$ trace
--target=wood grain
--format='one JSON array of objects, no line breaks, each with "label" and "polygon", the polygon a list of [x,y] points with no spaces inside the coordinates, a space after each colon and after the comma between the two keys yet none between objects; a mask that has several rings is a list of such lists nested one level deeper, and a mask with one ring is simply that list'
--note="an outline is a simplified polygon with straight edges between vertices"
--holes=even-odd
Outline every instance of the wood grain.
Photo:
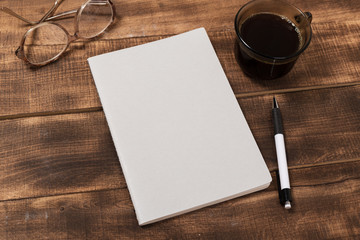
[{"label": "wood grain", "polygon": [[4,137],[0,139],[1,145],[0,181],[3,190],[0,194],[0,200],[61,194],[77,191],[86,191],[111,188],[120,188],[126,186],[103,113],[104,112],[94,112],[92,113],[74,114],[26,118],[14,120],[0,121],[1,131]]},{"label": "wood grain", "polygon": [[[4,137],[0,139],[0,184],[4,190],[0,194],[0,200],[5,200],[88,191],[117,188],[122,188],[126,186],[106,121],[102,111],[34,117],[29,117],[0,121],[0,129]],[[343,161],[360,161],[360,125],[358,119],[360,119],[360,86],[309,91],[276,95],[282,111],[283,116],[288,158],[288,165],[292,168]],[[273,137],[273,126],[271,118],[272,95],[238,99],[243,111],[269,169],[273,170],[277,169],[276,155]]]},{"label": "wood grain", "polygon": [[[254,81],[244,75],[236,62],[234,55],[235,38],[233,23],[236,12],[248,0],[196,0],[172,1],[114,0],[118,15],[116,23],[106,34],[96,41],[73,43],[64,57],[54,63],[42,68],[32,69],[15,57],[14,52],[23,34],[30,27],[0,11],[0,130],[1,134],[0,147],[0,239],[288,239],[360,239],[360,107],[360,16],[360,0],[337,1],[287,0],[301,9],[313,13],[313,38],[309,47],[299,59],[292,71],[283,78],[272,81]],[[256,193],[141,228],[137,225],[134,210],[86,59],[92,56],[157,40],[199,27],[205,27],[221,63],[272,175],[274,181],[267,190]],[[275,94],[283,114],[289,168],[294,200],[293,210],[285,211],[278,202],[274,172],[277,168],[271,117],[271,101]],[[27,1],[23,0],[1,0],[0,7],[5,6],[32,20],[39,19],[53,4],[52,0]],[[64,1],[58,12],[80,7],[83,0]],[[60,21],[71,34],[74,29],[73,18]]]},{"label": "wood grain", "polygon": [[[226,5],[220,1],[191,1],[173,2],[164,0],[156,2],[130,1],[115,1],[120,18],[117,24],[101,39],[94,42],[73,44],[68,54],[57,62],[48,66],[38,69],[31,69],[21,61],[15,57],[14,52],[23,33],[28,28],[4,13],[0,12],[0,21],[2,28],[0,39],[0,61],[2,68],[0,72],[0,84],[2,91],[0,98],[0,116],[44,112],[54,112],[72,109],[92,108],[101,106],[86,59],[91,56],[129,47],[156,40],[198,27],[204,26],[207,30],[232,87],[236,94],[276,91],[297,88],[353,83],[359,84],[360,70],[360,39],[357,34],[360,30],[360,25],[357,20],[360,7],[359,2],[354,0],[345,4],[340,4],[335,1],[323,1],[314,3],[309,1],[291,1],[303,9],[310,9],[314,15],[314,20],[312,25],[314,34],[310,46],[300,58],[292,71],[284,78],[272,81],[254,81],[244,75],[235,60],[234,51],[235,35],[233,29],[233,17],[237,9],[245,1],[226,1]],[[24,1],[13,1],[5,0],[0,5],[16,9],[18,13],[33,20],[37,18],[50,7],[51,3],[46,0],[38,1],[36,10],[29,6],[30,2]],[[65,1],[58,11],[71,9],[80,5],[82,1]],[[73,26],[73,20],[68,18],[63,25]],[[325,5],[329,6],[326,17],[322,10]],[[341,12],[342,22],[336,12]]]},{"label": "wood grain", "polygon": [[[171,1],[165,0],[152,1],[134,0],[114,0],[118,15],[118,26],[113,29],[104,37],[107,39],[113,39],[175,34],[181,33],[188,30],[200,27],[204,27],[209,31],[217,31],[226,30],[233,31],[234,27],[234,19],[237,12],[241,6],[248,2],[247,0],[229,0],[225,1],[217,0],[196,0]],[[321,23],[328,23],[333,24],[354,22],[355,23],[359,20],[358,13],[360,9],[359,1],[355,0],[347,0],[345,4],[336,0],[315,1],[309,0],[287,0],[304,11],[310,11],[314,16],[313,21],[314,25]],[[23,0],[14,1],[12,0],[3,0],[0,4],[17,11],[20,15],[32,20],[38,20],[51,6],[54,1],[44,0],[38,0],[35,7],[31,2]],[[4,13],[0,13],[0,22],[6,35],[0,35],[0,41],[7,45],[11,45],[14,41],[18,42],[27,28],[20,21],[9,18]],[[73,0],[71,1],[64,1],[57,12],[78,8],[85,1],[81,0]],[[71,20],[67,22],[71,30],[74,23]]]},{"label": "wood grain", "polygon": [[[31,69],[13,55],[13,49],[4,46],[0,48],[2,55],[3,68],[0,72],[0,84],[2,91],[0,98],[0,116],[44,112],[54,112],[75,109],[92,108],[101,106],[87,61],[88,57],[116,50],[125,48],[160,39],[164,37],[153,37],[133,38],[117,40],[101,40],[94,42],[73,44],[69,53],[59,61],[39,69]],[[234,51],[235,35],[230,31],[208,32],[218,56],[235,94],[249,94],[258,95],[271,92],[285,92],[289,89],[319,86],[350,84],[360,84],[360,56],[356,53],[360,52],[360,40],[357,36],[360,29],[359,25],[353,24],[338,24],[336,30],[328,23],[321,26],[315,26],[313,41],[308,50],[300,58],[292,71],[283,78],[271,81],[255,81],[245,76],[236,62]],[[349,41],[343,41],[340,33],[345,33],[345,37]]]},{"label": "wood grain", "polygon": [[232,200],[144,227],[138,226],[127,189],[118,189],[27,199],[12,201],[0,202],[0,232],[3,239],[175,239],[316,239],[355,239],[360,237],[359,213],[360,207],[360,161],[356,162],[290,170],[294,198],[293,207],[290,211],[285,210],[279,203],[274,179],[270,187],[266,190]]},{"label": "wood grain", "polygon": [[[360,99],[359,95],[360,91],[360,86],[326,89],[280,94],[275,95],[278,101],[282,112],[285,135],[285,141],[287,148],[288,164],[291,166],[296,166],[304,164],[313,164],[350,159],[360,159],[360,124],[357,119],[360,119]],[[246,117],[248,123],[264,157],[270,169],[276,168],[276,154],[273,146],[273,128],[271,116],[272,100],[273,95],[267,95],[258,97],[240,98],[239,103]]]}]

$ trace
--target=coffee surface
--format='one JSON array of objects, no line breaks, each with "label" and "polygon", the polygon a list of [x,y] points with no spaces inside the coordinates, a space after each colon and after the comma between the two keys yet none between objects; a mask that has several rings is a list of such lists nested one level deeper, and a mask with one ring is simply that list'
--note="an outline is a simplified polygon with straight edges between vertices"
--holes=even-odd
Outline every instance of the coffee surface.
[{"label": "coffee surface", "polygon": [[301,39],[299,31],[293,23],[289,20],[284,17],[278,15],[267,13],[260,13],[252,16],[245,20],[241,27],[241,36],[245,42],[249,47],[253,49],[257,52],[263,55],[274,57],[286,57],[292,55],[298,51],[301,43]]}]

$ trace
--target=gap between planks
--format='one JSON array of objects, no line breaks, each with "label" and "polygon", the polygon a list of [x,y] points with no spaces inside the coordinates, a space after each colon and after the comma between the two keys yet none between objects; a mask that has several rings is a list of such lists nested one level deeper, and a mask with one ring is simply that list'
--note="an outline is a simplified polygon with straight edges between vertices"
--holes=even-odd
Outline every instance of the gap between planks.
[{"label": "gap between planks", "polygon": [[[295,166],[291,166],[287,168],[290,170],[303,169],[308,168],[322,166],[333,165],[347,163],[355,162],[360,161],[360,158],[353,158],[351,159],[338,160],[336,161],[326,162],[320,163],[306,164]],[[271,172],[278,170],[278,169],[279,168],[275,167],[268,170]]]},{"label": "gap between planks", "polygon": [[332,84],[313,86],[303,87],[293,88],[283,89],[264,91],[255,92],[243,93],[235,94],[236,98],[242,98],[259,96],[266,95],[282,94],[287,93],[299,92],[303,91],[320,90],[322,89],[333,88],[348,87],[360,85],[360,82],[353,82],[349,83],[333,84]]},{"label": "gap between planks", "polygon": [[96,112],[104,110],[101,108],[103,107],[89,107],[91,108],[73,109],[66,110],[60,111],[54,111],[42,112],[26,113],[20,114],[6,115],[0,116],[0,120],[7,120],[23,118],[35,117],[50,116],[58,115],[75,114],[81,113]]}]

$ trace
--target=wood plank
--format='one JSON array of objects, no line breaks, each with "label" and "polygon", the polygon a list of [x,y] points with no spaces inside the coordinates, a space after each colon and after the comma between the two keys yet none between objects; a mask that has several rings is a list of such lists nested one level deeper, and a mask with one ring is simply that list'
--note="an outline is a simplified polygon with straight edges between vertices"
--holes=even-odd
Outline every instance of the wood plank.
[{"label": "wood plank", "polygon": [[[42,112],[62,111],[73,109],[93,108],[101,106],[93,80],[86,59],[92,56],[160,39],[165,36],[157,36],[153,37],[135,38],[116,40],[101,40],[94,42],[73,44],[69,53],[59,61],[39,69],[31,69],[13,55],[14,50],[5,46],[0,47],[2,68],[0,72],[0,84],[2,91],[0,98],[0,116]],[[314,25],[314,36],[313,41],[308,50],[301,56],[292,72],[283,78],[271,81],[255,81],[245,76],[235,60],[234,52],[235,34],[231,31],[208,32],[224,70],[235,93],[240,95],[245,93],[252,94],[259,92],[286,91],[286,89],[343,84],[360,84],[360,57],[357,53],[360,49],[360,40],[358,36],[360,29],[360,24],[338,24],[335,30],[332,24]]]},{"label": "wood plank", "polygon": [[[304,164],[317,164],[341,160],[354,159],[360,159],[360,124],[358,120],[360,117],[360,97],[359,99],[360,86],[316,90],[283,94],[277,94],[276,96],[282,112],[288,161],[289,166],[298,166]],[[277,166],[275,149],[273,145],[273,129],[271,112],[273,95],[266,95],[264,96],[242,98],[238,99],[241,107],[263,155],[270,169],[275,169]]]},{"label": "wood plank", "polygon": [[[106,33],[105,39],[112,39],[151,36],[156,35],[165,35],[181,33],[188,30],[200,27],[204,27],[209,31],[230,30],[234,30],[234,19],[237,12],[240,7],[245,4],[249,0],[227,0],[226,2],[221,0],[198,0],[174,1],[162,0],[154,1],[132,0],[113,0],[118,13],[118,25],[107,34]],[[360,3],[356,0],[349,0],[345,3],[334,0],[319,1],[305,0],[288,0],[288,2],[293,4],[303,10],[313,12],[313,24],[324,23],[329,23],[358,22],[358,13],[360,10]],[[0,6],[7,6],[30,20],[37,20],[49,9],[54,1],[42,0],[38,0],[35,7],[31,2],[23,0],[16,1],[10,0],[2,0]],[[8,46],[20,40],[27,28],[19,21],[9,17],[3,13],[0,13],[0,23],[5,34],[0,35],[0,41]],[[82,0],[64,1],[58,10],[59,12],[77,8],[85,1]],[[72,31],[73,21],[65,21],[66,24]]]},{"label": "wood plank", "polygon": [[[102,111],[13,119],[0,121],[0,129],[4,137],[0,139],[0,184],[4,190],[0,192],[0,200],[6,200],[78,192],[117,188],[122,188],[126,186],[105,118]],[[359,98],[360,86],[283,94],[276,95],[283,115],[289,167],[295,167],[322,164],[341,161],[360,160],[360,127],[358,119],[360,119]],[[273,127],[271,118],[272,96],[267,95],[257,97],[241,98],[239,102],[268,167],[272,170],[277,168],[276,156],[273,135]]]},{"label": "wood plank", "polygon": [[3,190],[0,194],[0,200],[12,199],[68,193],[75,191],[85,191],[101,189],[126,187],[125,181],[121,172],[118,160],[106,122],[103,112],[91,112],[93,113],[74,114],[28,118],[23,118],[14,120],[0,121],[1,131],[4,137],[0,141],[0,155],[2,160],[0,164],[0,181]]},{"label": "wood plank", "polygon": [[300,239],[355,239],[360,237],[359,213],[360,209],[360,161],[350,163],[295,169],[290,171],[294,199],[293,208],[289,211],[284,209],[279,203],[273,173],[273,182],[269,188],[263,191],[235,199],[170,219],[143,227],[138,226],[127,189],[117,189],[19,200],[0,202],[0,234],[3,239],[152,239]]},{"label": "wood plank", "polygon": [[92,42],[88,44],[78,43],[72,45],[72,52],[59,61],[42,68],[32,69],[17,59],[12,50],[2,47],[0,51],[6,51],[7,53],[1,54],[2,58],[3,68],[0,72],[0,84],[2,91],[0,98],[0,116],[38,112],[61,111],[72,109],[79,109],[97,107],[101,106],[87,61],[88,57],[107,52],[111,50],[115,50],[153,40],[155,38],[147,38],[145,39],[126,39],[122,41],[104,41]]}]

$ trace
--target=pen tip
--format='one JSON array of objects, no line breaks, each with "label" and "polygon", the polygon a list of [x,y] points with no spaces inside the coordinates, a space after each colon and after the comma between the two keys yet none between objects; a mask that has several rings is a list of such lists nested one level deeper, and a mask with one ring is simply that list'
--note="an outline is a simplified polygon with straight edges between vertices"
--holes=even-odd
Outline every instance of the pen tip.
[{"label": "pen tip", "polygon": [[278,104],[276,99],[277,98],[273,97],[273,108],[278,108]]},{"label": "pen tip", "polygon": [[291,205],[290,201],[286,201],[285,204],[285,209],[291,209]]}]

